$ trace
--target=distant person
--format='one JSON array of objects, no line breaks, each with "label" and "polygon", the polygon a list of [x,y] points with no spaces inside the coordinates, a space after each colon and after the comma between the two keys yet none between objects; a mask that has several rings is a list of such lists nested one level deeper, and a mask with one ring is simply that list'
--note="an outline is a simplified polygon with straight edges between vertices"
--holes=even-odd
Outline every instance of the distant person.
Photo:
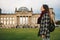
[{"label": "distant person", "polygon": [[[48,5],[44,4],[41,8],[41,15],[38,19],[38,22],[36,23],[40,24],[39,33],[38,31],[38,36],[42,37],[43,40],[50,40],[50,30],[48,29],[51,29],[49,25],[51,24],[49,23],[52,23],[53,18],[50,13],[49,10],[49,9]],[[54,21],[53,20],[53,22],[54,22]]]}]

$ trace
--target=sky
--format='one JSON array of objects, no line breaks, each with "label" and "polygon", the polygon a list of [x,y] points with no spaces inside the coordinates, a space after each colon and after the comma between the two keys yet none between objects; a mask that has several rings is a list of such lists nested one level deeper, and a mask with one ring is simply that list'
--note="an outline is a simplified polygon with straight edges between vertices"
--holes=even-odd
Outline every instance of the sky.
[{"label": "sky", "polygon": [[2,9],[2,13],[14,13],[15,12],[15,8],[19,8],[18,9],[21,7],[27,7],[30,11],[32,7],[33,8],[33,12],[36,13],[40,13],[40,9],[43,4],[47,4],[49,7],[55,9],[52,11],[54,11],[56,15],[56,19],[59,20],[60,18],[60,0],[0,0],[0,8]]}]

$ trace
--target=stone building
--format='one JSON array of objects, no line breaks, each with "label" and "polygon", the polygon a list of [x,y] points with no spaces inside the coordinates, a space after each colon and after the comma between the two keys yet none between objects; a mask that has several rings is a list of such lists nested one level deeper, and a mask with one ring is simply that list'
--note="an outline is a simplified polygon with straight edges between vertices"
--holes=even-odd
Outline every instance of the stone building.
[{"label": "stone building", "polygon": [[11,14],[13,13],[9,14],[10,13],[6,14],[8,13],[1,13],[2,8],[1,10],[0,8],[0,23],[2,28],[13,28],[20,27],[21,28],[26,27],[33,28],[38,27],[37,20],[40,15],[39,13],[35,13],[34,15],[32,7],[30,11],[28,8],[24,7],[20,7],[19,9],[15,8],[15,13]]}]

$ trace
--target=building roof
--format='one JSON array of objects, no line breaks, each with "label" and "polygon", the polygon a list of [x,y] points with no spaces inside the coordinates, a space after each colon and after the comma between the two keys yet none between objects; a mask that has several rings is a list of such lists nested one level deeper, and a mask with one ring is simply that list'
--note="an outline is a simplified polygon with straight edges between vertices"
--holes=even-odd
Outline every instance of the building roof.
[{"label": "building roof", "polygon": [[26,7],[21,7],[17,10],[20,11],[28,11],[30,10]]}]

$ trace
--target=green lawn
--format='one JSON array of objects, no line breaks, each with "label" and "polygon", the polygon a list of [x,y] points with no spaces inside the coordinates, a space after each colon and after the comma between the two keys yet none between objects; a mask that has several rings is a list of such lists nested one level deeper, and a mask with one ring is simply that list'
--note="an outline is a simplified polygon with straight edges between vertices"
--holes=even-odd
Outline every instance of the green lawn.
[{"label": "green lawn", "polygon": [[[34,29],[36,28],[23,28],[11,29],[1,29],[0,27],[0,40],[43,40],[41,38],[37,36],[38,30],[38,28]],[[54,32],[51,33],[51,40],[60,40],[60,28],[56,28]]]}]

